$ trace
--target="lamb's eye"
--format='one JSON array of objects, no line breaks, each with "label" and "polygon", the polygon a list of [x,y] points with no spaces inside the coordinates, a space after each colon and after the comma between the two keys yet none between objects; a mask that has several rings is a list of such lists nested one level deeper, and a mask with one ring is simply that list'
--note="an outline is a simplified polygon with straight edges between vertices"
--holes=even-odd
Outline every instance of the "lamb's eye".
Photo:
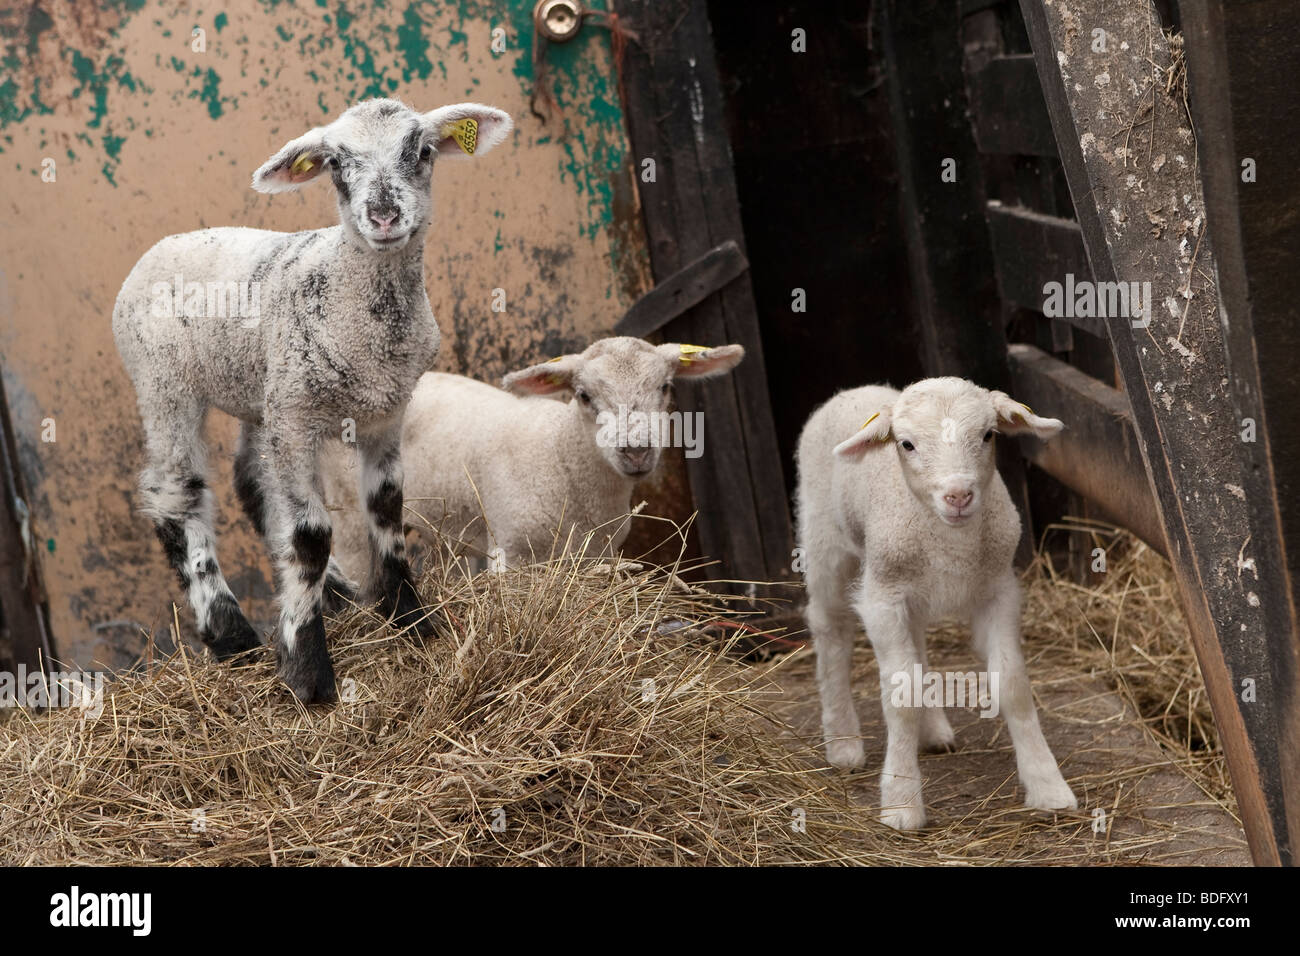
[{"label": "lamb's eye", "polygon": [[427,161],[433,156],[433,146],[430,144],[425,144],[420,151],[420,157],[421,161]]},{"label": "lamb's eye", "polygon": [[577,396],[582,404],[589,406],[591,403],[591,398],[589,394],[582,390],[577,390]]},{"label": "lamb's eye", "polygon": [[915,450],[915,446],[910,440],[905,440],[901,442],[902,448],[906,451],[910,452]]},{"label": "lamb's eye", "polygon": [[994,433],[992,429],[989,429],[983,437],[983,441],[986,443],[991,441],[993,437]]},{"label": "lamb's eye", "polygon": [[665,395],[669,393],[670,389],[670,382],[666,382],[661,385],[660,392]]}]

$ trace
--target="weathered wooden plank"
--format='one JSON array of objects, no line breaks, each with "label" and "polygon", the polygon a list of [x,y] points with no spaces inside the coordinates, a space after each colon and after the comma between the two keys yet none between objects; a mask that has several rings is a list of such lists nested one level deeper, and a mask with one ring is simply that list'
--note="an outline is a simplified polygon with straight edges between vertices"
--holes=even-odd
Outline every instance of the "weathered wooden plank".
[{"label": "weathered wooden plank", "polygon": [[1269,603],[1269,629],[1265,634],[1272,667],[1270,687],[1277,736],[1275,756],[1282,791],[1266,793],[1274,819],[1285,817],[1293,864],[1300,844],[1300,625],[1300,445],[1300,363],[1300,273],[1295,266],[1296,249],[1300,247],[1300,169],[1294,159],[1300,139],[1300,106],[1295,95],[1295,77],[1300,65],[1300,27],[1294,3],[1272,0],[1243,4],[1208,0],[1181,5],[1192,111],[1201,146],[1207,216],[1214,240],[1220,323],[1225,335],[1234,428],[1248,418],[1258,423],[1258,441],[1237,443],[1244,496],[1252,505],[1251,551],[1257,565],[1268,567],[1268,582],[1277,588],[1256,592]]},{"label": "weathered wooden plank", "polygon": [[[983,198],[979,153],[966,115],[964,70],[960,43],[961,9],[949,0],[890,0],[877,6],[899,173],[904,237],[920,335],[922,360],[928,376],[957,375],[994,389],[1009,389],[1005,331],[993,271],[993,257],[980,210]],[[999,453],[999,466],[1013,498],[1026,518],[1018,559],[1026,560],[1032,546],[1023,463],[1015,449],[1006,444]],[[943,176],[946,167],[956,176]]]},{"label": "weathered wooden plank", "polygon": [[1040,413],[1063,419],[1067,428],[1049,443],[1027,438],[1020,440],[1027,458],[1075,492],[1099,506],[1104,516],[1127,528],[1160,553],[1168,552],[1132,422],[1129,402],[1123,392],[1106,385],[1070,365],[1028,344],[1011,344],[1008,349],[1015,397]]},{"label": "weathered wooden plank", "polygon": [[[1051,282],[1063,284],[1079,280],[1092,280],[1092,275],[1082,234],[1077,222],[1019,207],[1006,206],[996,200],[987,202],[986,214],[994,254],[999,291],[1004,300],[1018,307],[1043,312],[1046,287]],[[1088,316],[1058,316],[1060,320],[1098,336],[1107,336],[1104,320]]]},{"label": "weathered wooden plank", "polygon": [[[1163,91],[1171,54],[1150,3],[1113,4],[1102,0],[1074,0],[1068,5],[1020,0],[1095,280],[1150,281],[1157,306],[1146,329],[1115,321],[1106,323],[1169,546],[1190,631],[1222,740],[1252,855],[1261,864],[1293,863],[1300,784],[1295,772],[1296,632],[1284,558],[1274,550],[1281,537],[1275,495],[1245,493],[1272,476],[1251,476],[1253,452],[1245,446],[1230,381],[1253,371],[1254,351],[1234,349],[1224,337],[1216,288],[1205,280],[1217,272],[1210,238],[1203,233],[1204,210],[1184,101]],[[1078,24],[1105,24],[1105,50],[1095,48]]]},{"label": "weathered wooden plank", "polygon": [[978,149],[984,154],[1017,154],[1056,157],[1057,150],[1052,128],[1032,55],[995,56],[970,75],[971,117]]},{"label": "weathered wooden plank", "polygon": [[0,383],[0,618],[14,667],[22,663],[31,673],[50,668],[54,662],[54,645],[49,631],[47,612],[39,578],[39,569],[29,559],[23,536],[23,516],[18,512],[25,507],[25,494],[18,468],[15,441],[4,388]]},{"label": "weathered wooden plank", "polygon": [[750,265],[735,241],[729,239],[660,282],[649,292],[636,301],[614,328],[619,335],[643,337],[656,333],[666,324],[744,273]]},{"label": "weathered wooden plank", "polygon": [[[629,46],[623,64],[625,104],[633,155],[656,160],[655,182],[638,181],[655,277],[663,280],[725,240],[736,240],[743,252],[742,227],[706,4],[701,0],[619,0],[614,8],[640,39]],[[739,343],[746,348],[747,359],[727,378],[698,387],[683,384],[678,394],[683,412],[701,411],[706,425],[704,455],[687,462],[702,552],[723,562],[718,575],[729,579],[780,580],[788,579],[793,537],[781,462],[771,411],[757,315],[751,285],[744,275],[665,326],[666,335],[697,344]]]}]

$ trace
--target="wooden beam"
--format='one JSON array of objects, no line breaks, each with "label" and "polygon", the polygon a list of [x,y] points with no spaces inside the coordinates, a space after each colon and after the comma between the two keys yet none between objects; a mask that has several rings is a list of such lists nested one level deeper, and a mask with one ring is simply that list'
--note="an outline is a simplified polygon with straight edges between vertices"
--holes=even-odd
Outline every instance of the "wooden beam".
[{"label": "wooden beam", "polygon": [[[1065,284],[1069,275],[1075,280],[1092,280],[1092,274],[1082,233],[1077,222],[990,200],[985,208],[995,259],[999,290],[1004,300],[1020,308],[1043,312],[1045,296],[1044,289],[1048,282]],[[1058,320],[1100,337],[1107,336],[1104,319],[1090,316],[1060,316]]]},{"label": "wooden beam", "polygon": [[971,117],[978,149],[984,154],[1010,154],[1055,157],[1057,153],[1055,140],[1032,55],[995,56],[970,75]]},{"label": "wooden beam", "polygon": [[[966,90],[960,35],[962,10],[950,0],[887,0],[877,6],[899,174],[902,217],[911,288],[915,300],[923,366],[928,376],[958,375],[993,389],[1009,390],[1006,340],[988,231],[980,213],[985,201],[979,153],[967,115]],[[999,451],[999,466],[1014,501],[1026,518],[1017,560],[1023,563],[1033,551],[1023,461],[1009,443]],[[944,175],[945,167],[955,171],[955,178]]]},{"label": "wooden beam", "polygon": [[0,622],[13,660],[4,663],[25,666],[30,674],[53,667],[55,650],[48,624],[48,613],[36,555],[31,553],[30,516],[18,463],[16,443],[4,388],[0,382]]},{"label": "wooden beam", "polygon": [[[642,159],[655,160],[654,182],[637,179],[654,275],[660,282],[729,239],[744,253],[743,235],[724,112],[724,103],[704,0],[616,0],[614,7],[624,24],[640,38],[628,46],[622,72],[629,137],[638,170]],[[722,561],[719,578],[771,582],[789,579],[793,536],[781,461],[771,409],[756,308],[748,276],[741,276],[666,325],[664,333],[681,341],[706,345],[737,343],[746,347],[746,358],[729,377],[696,386],[683,383],[677,396],[683,412],[701,411],[705,425],[703,456],[686,460],[703,554]]]},{"label": "wooden beam", "polygon": [[748,268],[748,262],[735,240],[729,239],[660,282],[651,290],[636,301],[614,328],[618,335],[645,337],[660,331],[663,326],[743,274]]},{"label": "wooden beam", "polygon": [[1169,554],[1132,423],[1129,403],[1125,394],[1031,345],[1013,344],[1008,349],[1015,397],[1042,414],[1063,419],[1067,429],[1048,443],[1025,437],[1020,442],[1027,458],[1063,484],[1099,507],[1103,516],[1128,529],[1161,554]]},{"label": "wooden beam", "polygon": [[[1300,626],[1300,440],[1300,364],[1300,273],[1295,266],[1296,249],[1300,246],[1300,171],[1293,155],[1300,138],[1300,112],[1295,95],[1295,75],[1300,66],[1300,28],[1294,3],[1265,0],[1244,4],[1204,0],[1181,4],[1192,113],[1200,140],[1207,216],[1215,246],[1214,264],[1229,372],[1233,424],[1249,418],[1258,424],[1257,442],[1237,442],[1244,497],[1252,504],[1251,551],[1257,565],[1267,565],[1270,590],[1256,592],[1269,601],[1266,649],[1271,659],[1270,696],[1278,743],[1261,760],[1276,759],[1281,791],[1266,793],[1274,819],[1286,818],[1291,864],[1300,852]],[[1248,183],[1244,175],[1246,160],[1255,170]]]},{"label": "wooden beam", "polygon": [[[1020,0],[1095,280],[1150,282],[1156,307],[1145,329],[1112,319],[1106,326],[1131,405],[1133,421],[1160,514],[1190,631],[1223,744],[1251,852],[1258,864],[1293,863],[1300,811],[1300,777],[1296,773],[1297,635],[1281,542],[1276,492],[1271,476],[1251,475],[1254,451],[1244,441],[1232,381],[1255,374],[1253,350],[1244,356],[1225,339],[1213,277],[1217,270],[1211,236],[1203,234],[1204,207],[1193,159],[1223,148],[1223,142],[1193,144],[1184,102],[1163,91],[1171,56],[1157,14],[1148,2],[1117,5],[1107,0],[1074,0],[1068,4]],[[1098,51],[1079,24],[1105,24],[1106,48]]]}]

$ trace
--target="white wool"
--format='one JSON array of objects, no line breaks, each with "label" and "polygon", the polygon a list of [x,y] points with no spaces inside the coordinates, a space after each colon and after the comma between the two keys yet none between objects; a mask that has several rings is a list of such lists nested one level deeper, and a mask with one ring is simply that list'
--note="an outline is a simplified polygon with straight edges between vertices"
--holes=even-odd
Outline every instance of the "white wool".
[{"label": "white wool", "polygon": [[[402,435],[406,524],[428,535],[434,528],[479,557],[496,557],[508,566],[578,550],[594,557],[616,553],[626,537],[633,487],[656,466],[660,453],[644,430],[631,429],[623,446],[602,436],[603,415],[617,415],[619,408],[646,413],[668,411],[675,378],[719,376],[742,360],[743,348],[733,345],[694,351],[677,344],[653,345],[633,337],[599,339],[583,352],[535,365],[505,377],[506,390],[460,376],[430,372],[421,378],[408,407]],[[367,547],[352,478],[356,466],[349,449],[335,445],[324,454],[325,495],[336,518],[336,555],[345,571],[358,575],[366,567]],[[567,402],[546,396],[568,396]]]},{"label": "white wool", "polygon": [[995,467],[993,434],[1031,434],[1046,440],[1061,431],[1061,421],[1039,417],[1005,395],[954,377],[919,381],[902,391],[874,385],[840,392],[812,414],[798,444],[797,533],[806,564],[807,620],[815,644],[827,755],[833,766],[858,767],[866,761],[850,680],[852,642],[861,622],[877,655],[888,738],[882,778],[881,821],[902,830],[925,826],[918,747],[949,748],[955,738],[941,707],[896,706],[891,698],[902,682],[894,677],[926,670],[925,628],[946,616],[971,622],[975,647],[999,687],[998,709],[1009,725],[1027,806],[1054,809],[1078,806],[1042,736],[1021,654],[1019,624],[1020,588],[1011,564],[1020,534],[1020,518]]}]

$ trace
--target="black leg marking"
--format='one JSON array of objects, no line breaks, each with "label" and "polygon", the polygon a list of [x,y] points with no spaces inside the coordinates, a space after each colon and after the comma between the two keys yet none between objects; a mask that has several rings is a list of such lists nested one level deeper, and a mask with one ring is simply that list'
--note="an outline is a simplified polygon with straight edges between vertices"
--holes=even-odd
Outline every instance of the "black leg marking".
[{"label": "black leg marking", "polygon": [[382,614],[393,617],[394,625],[399,629],[413,627],[420,637],[431,637],[435,631],[432,615],[426,613],[414,584],[409,564],[404,553],[402,510],[403,498],[401,484],[387,478],[368,496],[367,505],[374,527],[388,536],[393,549],[379,556],[379,565],[376,576],[376,585]]},{"label": "black leg marking", "polygon": [[256,460],[256,453],[251,446],[244,449],[236,459],[234,473],[234,486],[241,505],[258,535],[264,537],[266,532],[265,521],[265,498],[260,479],[259,467]]},{"label": "black leg marking", "polygon": [[304,584],[312,584],[325,574],[330,554],[332,534],[329,527],[324,528],[307,525],[297,525],[294,530],[292,540],[295,560],[299,566],[300,577]]},{"label": "black leg marking", "polygon": [[357,589],[344,579],[332,573],[327,572],[323,597],[323,605],[325,613],[332,615],[336,615],[348,609],[351,603],[357,601],[359,595]]},{"label": "black leg marking", "polygon": [[[191,573],[188,563],[188,551],[186,543],[185,520],[199,513],[206,487],[204,480],[200,476],[192,475],[185,478],[182,484],[185,494],[181,510],[172,516],[155,521],[155,529],[168,560],[177,575],[183,589],[188,591],[191,584]],[[156,493],[158,489],[150,489]]]},{"label": "black leg marking", "polygon": [[183,590],[188,591],[190,585],[184,527],[182,521],[175,519],[168,519],[155,522],[155,529],[169,563],[175,572]]},{"label": "black leg marking", "polygon": [[400,630],[413,627],[416,634],[423,638],[432,637],[436,631],[435,619],[436,613],[425,609],[414,584],[408,562],[402,554],[390,554],[382,557],[376,577],[380,612],[386,617],[391,617],[396,628]]},{"label": "black leg marking", "polygon": [[315,614],[306,622],[297,628],[293,654],[286,654],[282,646],[277,647],[278,669],[281,678],[304,704],[328,703],[338,699],[334,672],[327,648],[323,619],[318,608]]},{"label": "black leg marking", "polygon": [[219,661],[225,661],[240,654],[261,647],[262,643],[257,633],[247,620],[236,602],[228,594],[217,595],[208,611],[207,627],[201,634],[202,639]]},{"label": "black leg marking", "polygon": [[196,565],[191,562],[186,536],[186,521],[200,518],[207,483],[200,476],[192,475],[183,479],[184,500],[179,515],[156,521],[155,528],[166,555],[185,591],[201,595],[212,594],[207,608],[205,624],[199,636],[221,662],[261,646],[260,638],[222,582],[218,581],[220,591],[212,593],[213,583],[210,578],[219,577],[219,571],[214,558],[210,555]]},{"label": "black leg marking", "polygon": [[401,486],[386,478],[382,483],[368,498],[367,505],[376,526],[383,530],[400,534],[402,530],[402,508],[403,500]]}]

